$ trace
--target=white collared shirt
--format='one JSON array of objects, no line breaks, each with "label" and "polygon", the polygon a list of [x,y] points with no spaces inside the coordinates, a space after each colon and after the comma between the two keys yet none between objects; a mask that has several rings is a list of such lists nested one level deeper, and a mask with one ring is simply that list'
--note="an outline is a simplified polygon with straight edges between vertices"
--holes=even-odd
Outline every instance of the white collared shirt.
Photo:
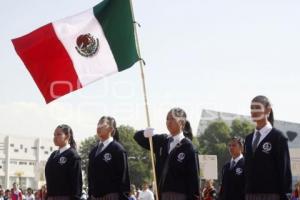
[{"label": "white collared shirt", "polygon": [[67,145],[59,149],[59,153],[61,154],[62,153],[70,148],[70,145],[68,143]]},{"label": "white collared shirt", "polygon": [[181,140],[185,138],[183,132],[180,133],[174,136],[170,136],[174,139],[173,140],[170,144],[169,154],[173,149],[174,149],[177,144],[181,142]]},{"label": "white collared shirt", "polygon": [[267,123],[264,127],[259,130],[255,129],[255,131],[252,142],[252,145],[256,137],[256,133],[259,131],[261,135],[260,139],[257,145],[258,146],[263,139],[270,133],[272,129],[272,125],[268,122]]},{"label": "white collared shirt", "polygon": [[237,158],[233,159],[234,158],[231,158],[231,162],[234,161],[235,162],[235,166],[239,161],[239,160],[243,158],[243,154],[240,154]]},{"label": "white collared shirt", "polygon": [[103,147],[101,151],[101,152],[113,141],[113,137],[110,137],[104,141],[100,141],[99,144],[99,146],[102,142],[103,143]]},{"label": "white collared shirt", "polygon": [[152,191],[148,189],[141,191],[139,194],[138,200],[154,200],[154,195]]}]

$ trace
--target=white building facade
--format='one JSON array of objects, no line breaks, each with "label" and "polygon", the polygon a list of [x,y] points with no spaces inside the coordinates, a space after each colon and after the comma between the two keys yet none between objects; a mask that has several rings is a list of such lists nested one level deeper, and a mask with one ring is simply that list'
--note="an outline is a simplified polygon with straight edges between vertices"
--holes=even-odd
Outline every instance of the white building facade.
[{"label": "white building facade", "polygon": [[44,169],[46,161],[50,155],[56,148],[53,143],[53,139],[37,138],[32,137],[10,136],[0,135],[0,184],[4,188],[10,189],[13,183],[15,182],[19,184],[21,188],[26,188],[30,187],[34,189],[38,189],[41,185],[45,183]]}]

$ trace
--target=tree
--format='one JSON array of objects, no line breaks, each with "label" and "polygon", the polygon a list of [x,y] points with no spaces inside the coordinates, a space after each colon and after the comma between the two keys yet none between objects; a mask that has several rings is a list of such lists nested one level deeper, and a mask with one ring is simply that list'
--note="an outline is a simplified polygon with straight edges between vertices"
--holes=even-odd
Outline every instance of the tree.
[{"label": "tree", "polygon": [[124,147],[126,150],[128,154],[128,160],[130,179],[131,183],[140,186],[142,185],[144,181],[151,182],[151,178],[150,178],[152,174],[150,169],[151,169],[149,152],[138,145],[133,138],[135,131],[132,127],[128,126],[121,125],[118,129],[120,134],[120,142]]},{"label": "tree", "polygon": [[89,153],[93,147],[97,144],[98,139],[97,135],[89,137],[88,138],[81,142],[80,146],[79,153],[81,157],[82,162],[81,162],[83,173],[84,171],[84,182],[86,186],[87,184],[87,177],[88,167]]},{"label": "tree", "polygon": [[199,143],[200,145],[198,149],[201,154],[210,154],[217,155],[218,163],[218,176],[220,180],[221,171],[224,164],[230,159],[230,155],[228,149],[228,143],[230,139],[235,136],[239,136],[245,138],[248,134],[252,132],[255,126],[250,121],[246,120],[235,119],[232,123],[230,128],[223,120],[215,121],[209,124],[209,126],[205,129],[204,134],[199,137]]},{"label": "tree", "polygon": [[243,138],[244,138],[250,133],[254,130],[255,126],[255,125],[248,120],[244,120],[236,119],[232,122],[231,127],[231,137],[235,136],[239,136]]},{"label": "tree", "polygon": [[[131,127],[122,125],[118,127],[120,142],[124,147],[127,152],[128,156],[128,160],[130,180],[133,184],[137,185],[141,185],[145,180],[150,181],[151,170],[149,156],[149,152],[143,149],[134,141],[133,137],[135,130]],[[82,168],[86,176],[87,175],[88,169],[88,156],[91,149],[97,144],[98,138],[97,136],[93,136],[84,140],[81,144],[79,152],[82,160]],[[84,181],[87,185],[87,176],[84,177]]]},{"label": "tree", "polygon": [[220,178],[222,168],[225,162],[230,158],[229,153],[227,148],[227,144],[230,139],[230,136],[231,130],[227,124],[223,121],[219,120],[213,122],[205,129],[204,134],[199,137],[200,148],[199,150],[201,154],[213,155],[217,155],[218,161],[218,177]]}]

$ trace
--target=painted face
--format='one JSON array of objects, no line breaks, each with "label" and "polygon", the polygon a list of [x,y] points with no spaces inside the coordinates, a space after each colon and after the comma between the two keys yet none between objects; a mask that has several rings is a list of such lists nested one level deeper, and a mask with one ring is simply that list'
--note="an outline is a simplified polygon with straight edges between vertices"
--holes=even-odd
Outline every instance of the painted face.
[{"label": "painted face", "polygon": [[98,122],[97,129],[97,134],[100,140],[103,141],[107,139],[109,137],[110,137],[113,130],[113,129],[110,124],[108,120],[107,119],[103,119]]},{"label": "painted face", "polygon": [[258,122],[265,120],[270,112],[270,109],[265,107],[262,103],[253,101],[251,104],[251,117],[253,121],[257,123]]},{"label": "painted face", "polygon": [[176,118],[172,112],[169,112],[167,116],[166,123],[166,125],[168,129],[171,134],[171,135],[175,135],[179,133],[180,131],[181,133],[181,127],[180,123],[177,118]]},{"label": "painted face", "polygon": [[229,151],[232,157],[234,157],[234,158],[240,155],[242,150],[240,144],[239,145],[238,141],[234,140],[231,140],[228,145]]},{"label": "painted face", "polygon": [[58,127],[58,128],[55,129],[54,136],[54,144],[59,147],[63,147],[67,144],[68,144],[69,137],[64,133],[62,129]]}]

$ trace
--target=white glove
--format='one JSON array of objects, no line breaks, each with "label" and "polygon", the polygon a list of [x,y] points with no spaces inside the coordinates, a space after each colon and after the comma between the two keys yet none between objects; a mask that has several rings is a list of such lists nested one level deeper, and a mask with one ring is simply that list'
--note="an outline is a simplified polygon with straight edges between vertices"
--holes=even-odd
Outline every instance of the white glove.
[{"label": "white glove", "polygon": [[153,136],[154,134],[155,136],[154,129],[155,128],[149,128],[151,127],[147,128],[144,130],[144,136],[145,138],[149,138]]}]

